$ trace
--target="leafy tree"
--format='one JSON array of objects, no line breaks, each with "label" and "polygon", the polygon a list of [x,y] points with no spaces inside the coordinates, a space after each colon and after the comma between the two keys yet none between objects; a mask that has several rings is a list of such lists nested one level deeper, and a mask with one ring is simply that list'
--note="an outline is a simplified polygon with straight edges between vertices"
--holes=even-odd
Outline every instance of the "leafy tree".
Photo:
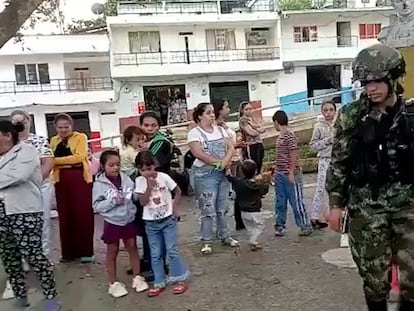
[{"label": "leafy tree", "polygon": [[279,3],[279,10],[284,11],[303,10],[307,10],[312,9],[313,5],[312,0],[280,0]]}]

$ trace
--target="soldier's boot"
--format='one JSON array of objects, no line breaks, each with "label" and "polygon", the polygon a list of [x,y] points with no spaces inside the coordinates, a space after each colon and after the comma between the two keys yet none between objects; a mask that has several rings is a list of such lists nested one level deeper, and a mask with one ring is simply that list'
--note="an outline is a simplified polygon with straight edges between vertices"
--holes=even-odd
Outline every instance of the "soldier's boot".
[{"label": "soldier's boot", "polygon": [[407,299],[402,296],[400,298],[399,309],[397,310],[402,311],[410,311],[414,310],[414,301],[411,301]]},{"label": "soldier's boot", "polygon": [[368,310],[369,311],[386,311],[388,310],[387,306],[387,302],[386,300],[376,301],[372,301],[368,299],[366,299]]}]

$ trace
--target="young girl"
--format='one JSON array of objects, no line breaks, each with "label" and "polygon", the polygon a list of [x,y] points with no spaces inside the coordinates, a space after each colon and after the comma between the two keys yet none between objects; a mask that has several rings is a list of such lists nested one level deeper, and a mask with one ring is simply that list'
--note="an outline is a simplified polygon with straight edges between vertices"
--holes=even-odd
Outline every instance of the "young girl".
[{"label": "young girl", "polygon": [[136,126],[130,126],[124,130],[123,135],[123,144],[120,150],[121,162],[121,171],[129,176],[135,181],[136,175],[135,159],[139,151],[141,151],[144,147],[146,138],[144,134],[140,128]]},{"label": "young girl", "polygon": [[[143,151],[138,154],[136,162],[140,175],[136,180],[136,186],[135,190],[143,207],[143,217],[150,246],[152,267],[154,275],[154,282],[153,287],[148,291],[148,296],[152,297],[157,296],[165,289],[167,282],[164,267],[164,251],[166,250],[169,262],[170,272],[168,283],[174,283],[173,294],[183,294],[187,289],[187,280],[189,276],[189,272],[179,253],[177,245],[177,224],[178,210],[181,197],[181,191],[171,177],[164,173],[156,171],[156,160],[150,151]],[[176,197],[172,200],[172,191]]]},{"label": "young girl", "polygon": [[119,250],[119,241],[122,240],[129,255],[131,267],[135,276],[131,286],[138,292],[146,291],[149,287],[140,273],[140,261],[136,244],[137,228],[134,222],[135,221],[136,207],[132,201],[134,184],[128,176],[120,171],[120,157],[117,151],[113,150],[106,150],[101,154],[100,161],[102,171],[97,175],[93,188],[93,209],[104,217],[104,227],[102,239],[107,246],[106,265],[108,275],[109,287],[108,293],[114,297],[118,298],[129,294],[124,284],[118,281],[116,274],[116,263]]},{"label": "young girl", "polygon": [[330,100],[325,100],[321,107],[322,115],[315,126],[311,140],[310,145],[318,154],[319,161],[318,168],[317,187],[314,196],[312,208],[311,221],[313,228],[318,229],[322,229],[327,227],[327,223],[319,220],[321,209],[323,209],[325,189],[327,171],[331,160],[331,156],[333,139],[333,122],[336,111],[336,106],[334,101]]}]

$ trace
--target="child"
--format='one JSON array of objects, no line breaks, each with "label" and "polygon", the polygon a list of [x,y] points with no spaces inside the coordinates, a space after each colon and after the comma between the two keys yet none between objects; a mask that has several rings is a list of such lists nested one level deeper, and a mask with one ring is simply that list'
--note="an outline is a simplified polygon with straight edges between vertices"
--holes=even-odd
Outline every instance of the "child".
[{"label": "child", "polygon": [[113,150],[106,150],[101,154],[100,161],[102,171],[96,177],[93,187],[93,209],[104,217],[104,227],[102,239],[107,246],[106,263],[108,278],[110,284],[108,293],[115,298],[123,297],[128,294],[125,285],[118,281],[116,274],[116,263],[119,250],[119,241],[122,240],[129,255],[131,267],[135,276],[131,286],[138,292],[146,291],[149,287],[140,273],[140,261],[138,253],[136,240],[137,230],[134,220],[135,220],[136,208],[132,200],[134,184],[128,176],[120,171],[120,157],[117,151]]},{"label": "child", "polygon": [[287,212],[287,202],[288,200],[293,209],[296,225],[300,228],[299,236],[308,236],[312,233],[312,229],[305,207],[303,200],[303,190],[302,173],[297,161],[297,152],[298,148],[296,135],[288,128],[288,119],[287,114],[283,111],[279,110],[273,115],[272,119],[276,130],[280,132],[276,142],[276,160],[275,191],[276,196],[275,205],[275,211],[276,219],[275,226],[276,236],[285,236]]},{"label": "child", "polygon": [[315,126],[312,137],[310,141],[310,145],[314,150],[318,152],[318,170],[317,185],[313,200],[311,218],[311,223],[314,229],[321,229],[326,228],[328,224],[319,220],[321,210],[323,209],[324,201],[325,187],[327,172],[331,159],[332,146],[334,133],[333,132],[333,122],[336,111],[336,106],[334,101],[330,100],[327,100],[322,103],[321,110],[323,115]]},{"label": "child", "polygon": [[[170,271],[169,282],[175,283],[173,290],[173,294],[183,294],[187,289],[187,280],[189,276],[189,272],[180,255],[176,244],[177,236],[177,225],[178,210],[181,197],[181,191],[171,177],[164,173],[156,171],[156,160],[150,151],[143,151],[138,154],[136,161],[137,167],[140,175],[136,180],[136,186],[135,190],[143,207],[143,217],[150,246],[152,268],[154,276],[154,283],[152,288],[148,291],[148,296],[152,297],[157,296],[165,289],[167,283],[165,275],[164,264],[164,250],[166,250],[169,261]],[[176,196],[173,202],[171,192]]]},{"label": "child", "polygon": [[268,192],[269,188],[268,184],[257,182],[253,179],[257,170],[257,165],[253,160],[247,159],[241,164],[241,169],[244,176],[243,178],[239,177],[227,176],[228,180],[232,183],[233,188],[236,193],[236,203],[241,211],[241,217],[250,236],[249,244],[252,251],[260,250],[263,247],[257,241],[264,229],[264,218],[260,211],[262,206],[261,198]]},{"label": "child", "polygon": [[135,159],[137,155],[144,147],[146,138],[144,134],[140,128],[136,126],[130,126],[124,130],[123,135],[123,143],[120,150],[121,162],[121,171],[129,176],[135,181],[136,175]]}]

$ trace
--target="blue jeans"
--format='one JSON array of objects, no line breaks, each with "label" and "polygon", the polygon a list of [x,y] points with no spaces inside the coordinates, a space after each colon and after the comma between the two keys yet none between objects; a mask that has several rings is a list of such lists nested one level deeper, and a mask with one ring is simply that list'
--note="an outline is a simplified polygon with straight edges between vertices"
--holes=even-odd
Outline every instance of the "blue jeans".
[{"label": "blue jeans", "polygon": [[171,216],[159,221],[147,221],[145,226],[151,251],[151,261],[154,278],[154,287],[165,287],[167,283],[164,268],[164,249],[165,249],[169,260],[170,274],[168,281],[168,283],[178,282],[187,280],[189,276],[189,271],[186,265],[180,256],[177,245],[177,230],[176,221],[173,216]]},{"label": "blue jeans", "polygon": [[214,219],[216,217],[217,235],[218,238],[223,241],[229,238],[228,217],[229,200],[230,184],[226,178],[224,171],[207,168],[199,168],[193,167],[195,191],[200,210],[201,226],[201,241],[212,242],[212,235]]},{"label": "blue jeans", "polygon": [[309,219],[305,207],[303,197],[303,189],[302,172],[299,171],[295,173],[294,179],[294,183],[289,182],[287,173],[276,173],[275,180],[275,228],[279,228],[286,229],[287,211],[287,204],[288,200],[292,207],[296,224],[300,229],[306,229],[311,227]]}]

